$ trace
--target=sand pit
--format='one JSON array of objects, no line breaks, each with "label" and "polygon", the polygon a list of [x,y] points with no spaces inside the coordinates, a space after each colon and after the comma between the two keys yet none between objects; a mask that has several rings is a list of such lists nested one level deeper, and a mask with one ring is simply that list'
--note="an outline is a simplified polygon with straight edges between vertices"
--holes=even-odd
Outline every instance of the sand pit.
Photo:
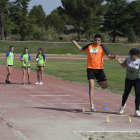
[{"label": "sand pit", "polygon": [[78,132],[78,134],[82,136],[85,140],[140,140],[140,132]]}]

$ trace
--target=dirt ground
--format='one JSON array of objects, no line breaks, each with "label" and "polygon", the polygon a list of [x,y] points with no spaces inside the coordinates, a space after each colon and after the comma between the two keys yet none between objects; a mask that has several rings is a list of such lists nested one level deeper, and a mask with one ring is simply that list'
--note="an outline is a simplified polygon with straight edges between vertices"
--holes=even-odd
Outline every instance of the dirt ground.
[{"label": "dirt ground", "polygon": [[140,140],[140,132],[79,132],[79,134],[85,138],[85,140]]}]

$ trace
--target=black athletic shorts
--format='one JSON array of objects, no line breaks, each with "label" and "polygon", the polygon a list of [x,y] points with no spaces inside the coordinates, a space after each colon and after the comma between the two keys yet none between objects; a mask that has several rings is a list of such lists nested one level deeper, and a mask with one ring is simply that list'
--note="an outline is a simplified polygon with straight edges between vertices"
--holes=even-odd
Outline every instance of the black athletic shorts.
[{"label": "black athletic shorts", "polygon": [[7,66],[13,67],[13,65],[9,65]]},{"label": "black athletic shorts", "polygon": [[[30,68],[30,66],[27,67],[28,68]],[[26,67],[22,67],[22,68],[26,68]]]},{"label": "black athletic shorts", "polygon": [[36,66],[40,68],[41,67],[46,67],[44,66]]},{"label": "black athletic shorts", "polygon": [[87,74],[88,80],[91,79],[96,79],[97,82],[100,82],[108,80],[107,79],[103,69],[87,69]]}]

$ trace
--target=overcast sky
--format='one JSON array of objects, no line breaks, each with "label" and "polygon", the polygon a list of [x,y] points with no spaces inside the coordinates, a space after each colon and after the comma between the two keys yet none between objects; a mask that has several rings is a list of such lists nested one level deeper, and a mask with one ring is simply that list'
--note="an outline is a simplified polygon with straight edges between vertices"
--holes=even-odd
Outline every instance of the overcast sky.
[{"label": "overcast sky", "polygon": [[[51,13],[51,11],[52,11],[57,8],[57,7],[62,6],[61,1],[62,0],[31,0],[29,4],[29,9],[28,7],[29,10],[32,9],[33,6],[36,5],[42,5],[44,10],[46,14],[47,15]],[[134,0],[128,0],[130,2]],[[9,0],[12,1],[14,0]]]}]

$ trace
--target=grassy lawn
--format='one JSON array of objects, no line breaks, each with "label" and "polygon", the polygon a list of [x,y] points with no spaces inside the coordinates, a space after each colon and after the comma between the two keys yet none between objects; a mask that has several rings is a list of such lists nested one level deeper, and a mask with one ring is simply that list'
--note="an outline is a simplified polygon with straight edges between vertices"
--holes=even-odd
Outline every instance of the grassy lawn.
[{"label": "grassy lawn", "polygon": [[[36,54],[39,47],[43,48],[45,54],[64,54],[68,53],[75,54],[86,54],[83,52],[79,52],[73,43],[60,43],[56,42],[52,43],[44,42],[6,42],[0,41],[0,51],[1,53],[5,53],[8,52],[10,46],[14,46],[15,50],[14,52],[17,53],[23,53],[23,49],[26,47],[30,48],[29,49],[29,53],[34,54]],[[140,44],[105,44],[105,45],[113,56],[114,54],[123,55],[128,55],[130,49],[134,47],[139,48],[140,48]],[[80,43],[78,44],[82,47],[89,43]]]},{"label": "grassy lawn", "polygon": [[[48,59],[45,67],[44,74],[55,77],[59,78],[73,82],[79,83],[84,85],[88,85],[86,70],[86,65],[87,61],[85,60],[66,60]],[[105,60],[104,67],[105,72],[108,80],[109,86],[107,90],[118,94],[122,94],[124,89],[125,75],[126,75],[125,70],[125,69],[120,66],[116,61],[112,60]],[[35,61],[36,60],[32,59],[31,64],[31,71],[36,72],[36,68]],[[15,59],[14,66],[16,68],[21,68],[21,62],[18,60],[20,59]],[[0,59],[0,64],[5,64],[5,59]],[[95,85],[95,86],[99,88],[99,87],[96,82]],[[131,93],[134,94],[134,90],[133,89]]]}]

